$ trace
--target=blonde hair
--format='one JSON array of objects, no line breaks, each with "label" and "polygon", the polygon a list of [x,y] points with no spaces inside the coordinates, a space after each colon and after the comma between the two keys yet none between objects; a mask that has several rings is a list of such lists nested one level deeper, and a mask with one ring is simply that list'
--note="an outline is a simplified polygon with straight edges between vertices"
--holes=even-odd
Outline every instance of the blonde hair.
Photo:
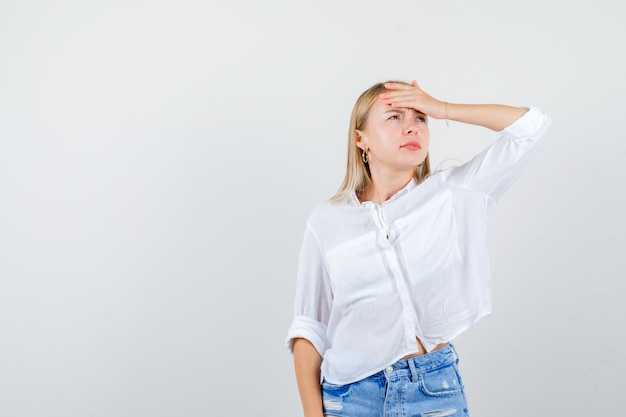
[{"label": "blonde hair", "polygon": [[[361,94],[355,103],[350,120],[348,136],[348,148],[346,174],[343,183],[337,192],[330,200],[333,202],[343,202],[348,200],[354,191],[358,193],[365,189],[371,181],[371,176],[368,164],[363,161],[361,153],[361,149],[357,146],[357,137],[356,130],[361,130],[365,129],[368,116],[371,108],[378,98],[380,94],[387,90],[385,87],[385,83],[399,83],[409,85],[411,84],[401,81],[388,81],[383,83],[378,83],[374,85]],[[428,153],[422,164],[416,166],[413,178],[417,184],[421,183],[430,173],[430,165]]]}]

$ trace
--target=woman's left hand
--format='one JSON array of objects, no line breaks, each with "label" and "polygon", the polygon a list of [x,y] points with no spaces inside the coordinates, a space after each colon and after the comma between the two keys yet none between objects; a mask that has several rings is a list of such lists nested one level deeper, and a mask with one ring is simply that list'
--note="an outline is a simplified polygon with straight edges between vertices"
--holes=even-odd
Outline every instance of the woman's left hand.
[{"label": "woman's left hand", "polygon": [[394,107],[412,108],[425,114],[435,119],[441,119],[446,118],[446,106],[444,102],[436,99],[425,92],[421,89],[414,79],[410,85],[395,83],[386,83],[385,86],[388,90],[393,90],[381,94],[380,97],[383,102]]}]

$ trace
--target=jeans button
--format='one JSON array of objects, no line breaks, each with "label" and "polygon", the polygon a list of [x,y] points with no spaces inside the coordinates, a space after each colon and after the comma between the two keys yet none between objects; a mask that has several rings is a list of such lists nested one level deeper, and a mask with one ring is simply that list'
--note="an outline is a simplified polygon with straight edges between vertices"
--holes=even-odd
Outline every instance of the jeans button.
[{"label": "jeans button", "polygon": [[393,371],[393,367],[391,366],[390,366],[386,368],[386,371],[390,373]]}]

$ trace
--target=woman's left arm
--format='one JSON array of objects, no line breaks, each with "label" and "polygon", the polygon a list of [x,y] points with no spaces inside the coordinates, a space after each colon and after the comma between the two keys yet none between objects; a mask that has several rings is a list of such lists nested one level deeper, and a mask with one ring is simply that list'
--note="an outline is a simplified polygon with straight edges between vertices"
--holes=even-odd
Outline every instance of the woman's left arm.
[{"label": "woman's left arm", "polygon": [[386,84],[386,88],[391,91],[381,94],[383,102],[394,107],[413,108],[435,119],[446,119],[485,127],[495,131],[500,131],[510,125],[524,115],[529,109],[497,104],[468,104],[448,103],[437,99],[429,95],[420,88],[416,81],[412,81],[412,85],[393,83]]}]

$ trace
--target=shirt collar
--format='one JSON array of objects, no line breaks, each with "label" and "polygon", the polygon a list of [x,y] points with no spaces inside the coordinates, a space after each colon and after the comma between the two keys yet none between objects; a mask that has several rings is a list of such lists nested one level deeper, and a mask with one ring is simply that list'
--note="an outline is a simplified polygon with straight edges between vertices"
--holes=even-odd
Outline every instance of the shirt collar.
[{"label": "shirt collar", "polygon": [[[394,200],[398,198],[407,193],[416,187],[417,185],[413,177],[405,186],[386,201],[383,204]],[[349,201],[350,205],[355,206],[366,206],[374,204],[370,201],[368,201],[361,203],[356,195],[356,191],[352,191]]]}]

